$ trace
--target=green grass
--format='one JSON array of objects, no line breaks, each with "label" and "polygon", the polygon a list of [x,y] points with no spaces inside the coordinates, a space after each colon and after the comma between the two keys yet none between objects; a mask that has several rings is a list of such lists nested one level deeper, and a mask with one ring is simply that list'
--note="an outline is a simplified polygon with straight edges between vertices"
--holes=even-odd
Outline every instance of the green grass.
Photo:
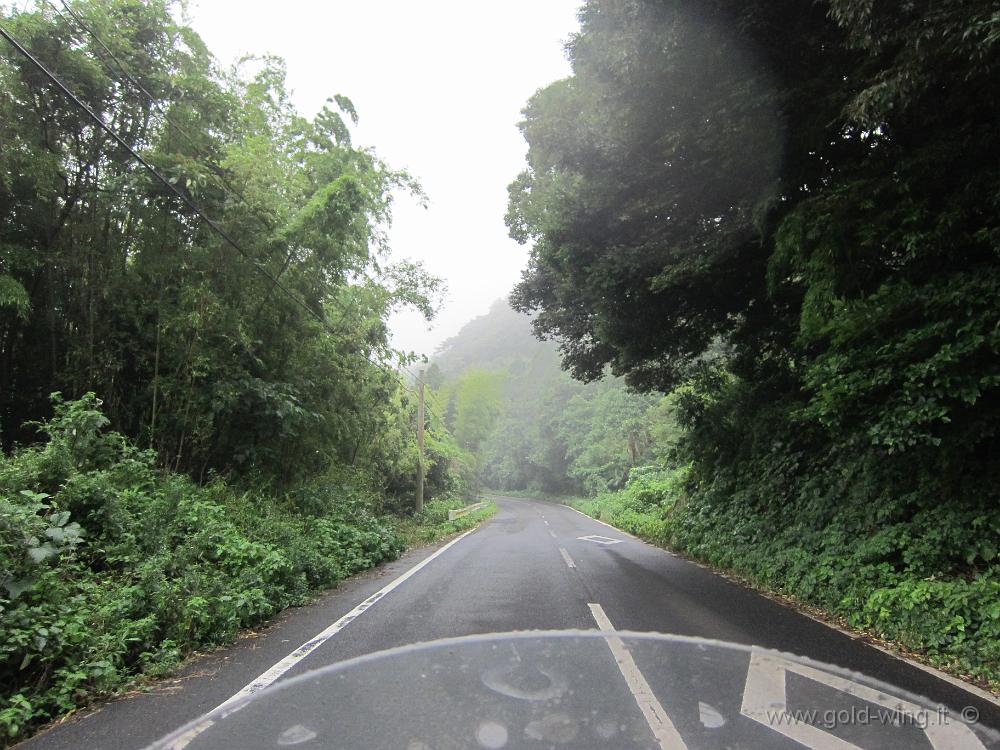
[{"label": "green grass", "polygon": [[423,513],[409,518],[396,518],[392,521],[394,529],[407,547],[418,546],[433,543],[448,536],[468,530],[494,515],[498,509],[493,501],[486,501],[485,507],[449,521],[447,511],[464,507],[469,503],[462,500],[434,500],[425,505]]}]

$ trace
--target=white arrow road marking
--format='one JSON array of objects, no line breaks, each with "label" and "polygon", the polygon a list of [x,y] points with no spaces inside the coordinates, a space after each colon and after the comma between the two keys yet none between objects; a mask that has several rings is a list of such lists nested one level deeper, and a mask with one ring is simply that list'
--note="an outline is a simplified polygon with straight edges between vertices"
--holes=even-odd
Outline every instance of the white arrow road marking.
[{"label": "white arrow road marking", "polygon": [[766,653],[756,650],[752,653],[744,690],[741,709],[742,714],[814,750],[863,750],[856,745],[831,734],[812,724],[801,721],[787,710],[786,674],[791,672],[881,707],[884,711],[893,712],[905,719],[927,718],[927,722],[913,723],[923,729],[934,750],[985,750],[984,746],[967,725],[949,720],[946,714],[939,715],[921,706],[837,676]]},{"label": "white arrow road marking", "polygon": [[576,538],[579,540],[591,542],[603,545],[611,545],[621,543],[623,540],[606,537],[599,535],[589,535],[587,536],[583,536]]},{"label": "white arrow road marking", "polygon": [[[685,744],[669,716],[658,700],[621,639],[615,635],[608,635],[605,640],[627,685],[650,728],[661,750],[689,750]],[[613,633],[615,629],[601,606],[595,603],[587,603],[600,630]]]}]

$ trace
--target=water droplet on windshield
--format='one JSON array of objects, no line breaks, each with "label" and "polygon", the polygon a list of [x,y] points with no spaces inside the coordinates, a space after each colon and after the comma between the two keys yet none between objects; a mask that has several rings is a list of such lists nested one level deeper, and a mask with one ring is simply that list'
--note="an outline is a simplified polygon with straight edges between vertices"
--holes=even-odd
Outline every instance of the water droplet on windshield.
[{"label": "water droplet on windshield", "polygon": [[279,737],[277,743],[280,746],[287,746],[300,744],[310,741],[318,736],[315,732],[301,725],[295,725],[285,730]]},{"label": "water droplet on windshield", "polygon": [[484,672],[481,679],[484,685],[500,694],[519,699],[533,701],[541,701],[557,699],[567,692],[567,680],[550,669],[542,667],[512,666],[508,665],[490,669]]},{"label": "water droplet on windshield", "polygon": [[532,739],[558,744],[566,744],[573,741],[576,737],[578,732],[577,724],[567,715],[563,713],[554,713],[546,716],[542,719],[530,722],[525,729],[525,734]]},{"label": "water droplet on windshield", "polygon": [[718,710],[708,704],[703,702],[699,702],[699,717],[702,724],[707,728],[718,728],[722,726],[726,723],[725,719]]},{"label": "water droplet on windshield", "polygon": [[478,727],[476,731],[476,738],[479,744],[488,750],[499,750],[507,745],[508,733],[505,726],[495,721],[483,721]]},{"label": "water droplet on windshield", "polygon": [[615,722],[612,720],[606,720],[594,725],[594,731],[600,739],[609,740],[618,733],[619,729]]}]

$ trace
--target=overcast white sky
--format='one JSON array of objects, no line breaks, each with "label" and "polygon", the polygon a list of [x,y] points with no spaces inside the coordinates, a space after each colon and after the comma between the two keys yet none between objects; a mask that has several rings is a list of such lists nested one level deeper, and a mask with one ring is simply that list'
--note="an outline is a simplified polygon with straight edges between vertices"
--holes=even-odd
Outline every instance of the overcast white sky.
[{"label": "overcast white sky", "polygon": [[431,331],[417,313],[396,315],[391,322],[396,346],[428,355],[471,318],[485,313],[494,300],[506,295],[519,278],[528,251],[508,238],[503,219],[506,208],[506,186],[522,168],[526,146],[516,126],[523,105],[535,90],[570,73],[563,46],[578,26],[576,15],[581,0],[509,0],[487,3],[464,0],[363,0],[319,2],[315,0],[192,0],[188,9],[192,24],[221,62],[228,64],[246,52],[276,54],[287,60],[288,82],[299,110],[311,117],[328,97],[341,92],[352,99],[361,118],[354,135],[356,144],[371,146],[394,168],[406,168],[420,181],[431,202],[426,210],[400,195],[390,236],[394,258],[420,259],[449,285],[446,302]]}]

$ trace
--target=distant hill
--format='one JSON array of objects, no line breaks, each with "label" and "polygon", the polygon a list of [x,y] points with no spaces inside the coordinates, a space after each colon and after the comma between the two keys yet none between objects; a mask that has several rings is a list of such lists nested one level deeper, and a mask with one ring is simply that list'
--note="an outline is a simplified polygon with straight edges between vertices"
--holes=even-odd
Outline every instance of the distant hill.
[{"label": "distant hill", "polygon": [[475,480],[497,489],[567,493],[604,491],[622,486],[632,467],[653,461],[652,436],[664,416],[653,409],[661,397],[628,393],[622,381],[612,377],[586,384],[573,380],[561,367],[556,343],[536,340],[531,331],[531,317],[515,312],[506,300],[497,300],[487,314],[470,321],[455,336],[442,343],[428,370],[428,380],[438,400],[438,408],[461,447],[468,452],[468,463],[475,468]]},{"label": "distant hill", "polygon": [[558,371],[560,362],[554,342],[540,341],[532,335],[530,317],[512,309],[506,299],[500,299],[493,304],[488,313],[470,321],[454,336],[443,342],[431,360],[445,378],[453,378],[471,366],[491,370],[517,371],[532,362]]}]

